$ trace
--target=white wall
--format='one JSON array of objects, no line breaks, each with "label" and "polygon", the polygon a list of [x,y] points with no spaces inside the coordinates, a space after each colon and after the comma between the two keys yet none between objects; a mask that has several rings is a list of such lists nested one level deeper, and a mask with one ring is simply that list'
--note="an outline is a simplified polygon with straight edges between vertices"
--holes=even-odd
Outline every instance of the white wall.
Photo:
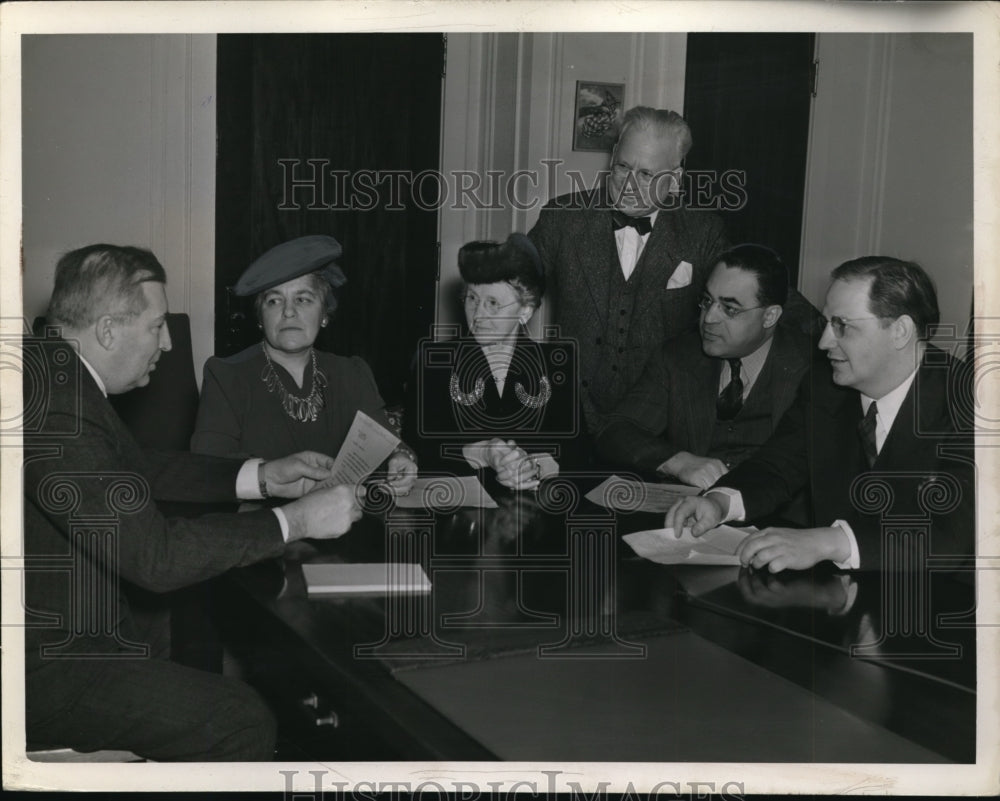
[{"label": "white wall", "polygon": [[[447,177],[457,170],[503,170],[508,177],[518,170],[529,170],[538,181],[518,180],[518,203],[532,207],[523,210],[506,203],[503,209],[454,208],[450,203],[441,212],[442,261],[437,320],[451,325],[459,320],[457,253],[463,243],[477,238],[504,239],[512,230],[527,232],[537,219],[540,207],[551,197],[573,189],[565,172],[578,169],[591,183],[595,174],[608,166],[608,154],[572,151],[572,139],[576,81],[581,80],[625,84],[625,108],[640,104],[683,110],[686,34],[572,33],[533,33],[525,34],[449,34],[442,145],[442,169]],[[545,304],[530,326],[536,336],[545,320]],[[560,161],[553,173],[541,163],[548,158]]]},{"label": "white wall", "polygon": [[149,247],[163,263],[168,275],[167,294],[171,310],[187,312],[191,317],[196,375],[213,348],[214,292],[215,146],[215,35],[48,35],[22,37],[23,205],[23,311],[29,321],[46,310],[57,258],[67,250],[98,242]]},{"label": "white wall", "polygon": [[942,323],[954,324],[961,335],[969,321],[973,280],[973,159],[972,36],[968,34],[830,34],[817,35],[819,67],[818,95],[814,103],[809,153],[800,281],[803,293],[820,307],[832,269],[845,260],[865,255],[884,255],[917,261],[936,279]]}]

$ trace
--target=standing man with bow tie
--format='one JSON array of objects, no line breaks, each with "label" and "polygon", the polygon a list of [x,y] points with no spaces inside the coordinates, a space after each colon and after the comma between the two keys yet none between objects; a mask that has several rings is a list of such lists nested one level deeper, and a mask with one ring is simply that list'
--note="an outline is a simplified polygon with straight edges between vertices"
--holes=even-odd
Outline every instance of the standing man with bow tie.
[{"label": "standing man with bow tie", "polygon": [[691,131],[677,112],[638,106],[625,113],[620,137],[612,153],[610,173],[605,184],[593,190],[556,197],[546,205],[530,234],[540,253],[555,306],[555,319],[563,336],[577,340],[581,397],[587,426],[593,432],[639,378],[651,355],[658,352],[664,341],[697,326],[699,299],[715,257],[728,246],[720,219],[710,212],[688,210],[680,200],[679,190],[683,159],[692,145]]}]

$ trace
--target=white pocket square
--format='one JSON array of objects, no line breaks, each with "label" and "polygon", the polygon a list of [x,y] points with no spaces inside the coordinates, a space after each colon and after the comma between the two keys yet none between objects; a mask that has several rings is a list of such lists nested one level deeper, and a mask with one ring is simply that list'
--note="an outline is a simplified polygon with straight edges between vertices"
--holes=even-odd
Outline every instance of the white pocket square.
[{"label": "white pocket square", "polygon": [[690,285],[693,273],[693,269],[691,264],[685,261],[681,261],[675,269],[668,281],[666,288],[668,290],[681,288]]}]

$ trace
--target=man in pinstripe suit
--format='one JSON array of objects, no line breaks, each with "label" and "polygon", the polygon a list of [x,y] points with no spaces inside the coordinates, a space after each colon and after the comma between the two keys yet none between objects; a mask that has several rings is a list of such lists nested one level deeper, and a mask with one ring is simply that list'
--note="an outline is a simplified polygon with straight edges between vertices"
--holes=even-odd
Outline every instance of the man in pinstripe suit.
[{"label": "man in pinstripe suit", "polygon": [[709,277],[701,302],[699,332],[681,335],[651,360],[644,374],[612,414],[594,442],[600,454],[613,464],[674,477],[704,490],[765,443],[794,399],[799,383],[814,362],[814,348],[807,334],[780,322],[788,291],[787,271],[775,252],[759,245],[743,244],[724,252]]}]

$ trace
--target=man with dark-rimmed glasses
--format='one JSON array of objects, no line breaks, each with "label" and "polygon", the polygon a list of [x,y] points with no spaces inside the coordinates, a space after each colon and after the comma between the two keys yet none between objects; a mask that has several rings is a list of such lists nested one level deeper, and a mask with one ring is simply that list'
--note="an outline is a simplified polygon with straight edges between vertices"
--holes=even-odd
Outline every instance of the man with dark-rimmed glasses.
[{"label": "man with dark-rimmed glasses", "polygon": [[783,308],[789,295],[787,270],[775,251],[760,245],[743,243],[721,254],[700,297],[698,330],[669,341],[649,363],[643,375],[609,416],[594,442],[601,457],[611,465],[672,477],[705,490],[728,471],[751,455],[770,436],[795,397],[797,387],[816,353],[811,339],[796,326],[784,325]]},{"label": "man with dark-rimmed glasses", "polygon": [[[846,262],[834,270],[823,311],[827,324],[819,344],[831,364],[833,381],[813,371],[773,435],[754,456],[723,477],[702,497],[685,499],[667,512],[667,527],[690,525],[696,536],[725,520],[761,520],[793,492],[807,485],[811,495],[811,529],[767,528],[744,541],[738,552],[743,565],[772,571],[803,569],[828,560],[843,569],[920,569],[926,555],[961,556],[971,555],[974,538],[974,479],[971,428],[971,368],[925,340],[940,318],[933,281],[917,264],[892,258],[866,257]],[[882,523],[886,513],[915,520],[912,536],[886,536]],[[929,537],[919,534],[925,522]]]}]

